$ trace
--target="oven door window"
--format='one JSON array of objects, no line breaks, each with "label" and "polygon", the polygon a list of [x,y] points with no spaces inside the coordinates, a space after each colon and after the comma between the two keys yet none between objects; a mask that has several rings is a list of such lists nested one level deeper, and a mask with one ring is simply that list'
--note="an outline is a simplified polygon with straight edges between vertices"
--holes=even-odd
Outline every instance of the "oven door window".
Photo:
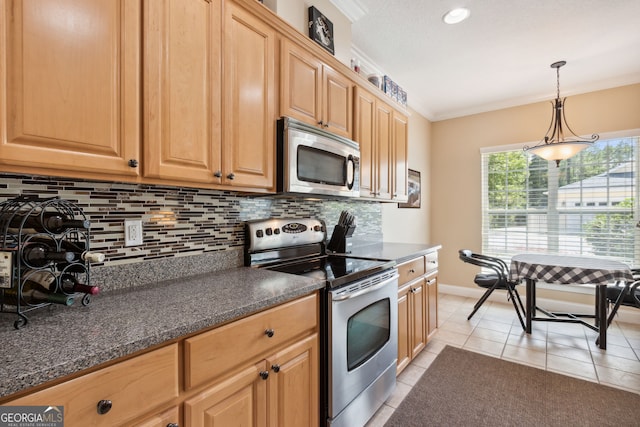
[{"label": "oven door window", "polygon": [[364,363],[377,352],[389,341],[390,335],[390,300],[387,298],[376,302],[364,308],[349,318],[347,326],[347,366],[349,371],[353,370]]},{"label": "oven door window", "polygon": [[341,186],[345,185],[346,179],[346,157],[316,148],[301,145],[298,147],[297,156],[297,173],[298,179],[302,181]]}]

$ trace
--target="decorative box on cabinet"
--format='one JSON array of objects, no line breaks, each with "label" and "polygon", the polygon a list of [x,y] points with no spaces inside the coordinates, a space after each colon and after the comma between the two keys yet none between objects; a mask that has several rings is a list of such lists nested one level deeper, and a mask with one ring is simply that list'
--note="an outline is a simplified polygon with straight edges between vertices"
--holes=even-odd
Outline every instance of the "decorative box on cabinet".
[{"label": "decorative box on cabinet", "polygon": [[437,327],[437,251],[416,258],[398,265],[399,279],[398,303],[399,307],[398,336],[398,360],[397,373],[399,374],[424,348]]},{"label": "decorative box on cabinet", "polygon": [[328,131],[348,138],[352,138],[353,83],[346,77],[333,69],[309,52],[290,40],[283,37],[281,47],[281,115],[295,118],[310,124],[318,126]]}]

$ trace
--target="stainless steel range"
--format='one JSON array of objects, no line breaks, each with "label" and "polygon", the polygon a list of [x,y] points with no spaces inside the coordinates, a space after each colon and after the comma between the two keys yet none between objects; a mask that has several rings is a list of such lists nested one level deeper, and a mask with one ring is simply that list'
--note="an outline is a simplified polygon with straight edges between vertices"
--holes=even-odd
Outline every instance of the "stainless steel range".
[{"label": "stainless steel range", "polygon": [[250,221],[245,224],[245,265],[293,274],[312,276],[324,279],[327,285],[322,295],[321,396],[321,423],[333,427],[355,427],[364,425],[389,396],[396,385],[397,339],[397,304],[398,276],[394,262],[325,254],[326,228],[322,221],[315,219],[273,219]]}]

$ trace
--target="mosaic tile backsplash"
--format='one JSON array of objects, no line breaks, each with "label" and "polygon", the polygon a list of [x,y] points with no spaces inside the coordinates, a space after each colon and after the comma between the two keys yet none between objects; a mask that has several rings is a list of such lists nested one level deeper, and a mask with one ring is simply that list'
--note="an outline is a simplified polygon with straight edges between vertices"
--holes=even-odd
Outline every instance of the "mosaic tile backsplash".
[{"label": "mosaic tile backsplash", "polygon": [[[144,261],[152,270],[156,260],[180,270],[180,264],[175,258],[193,256],[197,258],[182,260],[191,265],[200,258],[212,263],[211,252],[230,251],[213,259],[223,259],[226,268],[241,265],[244,240],[243,221],[276,217],[290,217],[294,218],[315,217],[326,221],[329,237],[342,210],[350,210],[357,218],[357,226],[354,237],[370,240],[380,240],[382,235],[381,208],[380,203],[346,199],[333,199],[311,200],[300,198],[281,198],[270,196],[253,196],[224,191],[165,186],[75,180],[56,178],[13,175],[0,175],[0,202],[22,195],[36,195],[43,198],[58,197],[76,204],[91,222],[91,249],[106,254],[105,266],[112,272],[118,271],[117,266],[125,268]],[[124,247],[124,219],[142,219],[144,236],[143,246]],[[173,273],[177,277],[184,272]],[[164,274],[168,279],[173,274]]]}]

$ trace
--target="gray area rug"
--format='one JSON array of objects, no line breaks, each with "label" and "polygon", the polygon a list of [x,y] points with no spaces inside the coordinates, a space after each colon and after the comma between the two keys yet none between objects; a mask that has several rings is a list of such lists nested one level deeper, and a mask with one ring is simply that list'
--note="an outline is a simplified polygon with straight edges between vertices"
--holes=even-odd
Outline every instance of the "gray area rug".
[{"label": "gray area rug", "polygon": [[446,346],[386,423],[385,427],[437,426],[640,426],[640,394],[625,391],[511,362],[449,346]]}]

